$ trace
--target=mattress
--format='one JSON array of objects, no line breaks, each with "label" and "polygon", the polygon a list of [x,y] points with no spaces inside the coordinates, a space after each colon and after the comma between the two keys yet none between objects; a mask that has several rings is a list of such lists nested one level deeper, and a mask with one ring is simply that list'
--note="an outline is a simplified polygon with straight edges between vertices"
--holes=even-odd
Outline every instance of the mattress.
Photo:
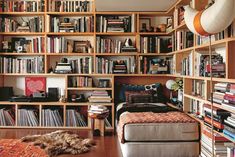
[{"label": "mattress", "polygon": [[137,123],[135,124],[127,124],[124,129],[124,140],[127,141],[195,141],[199,139],[199,128],[198,123]]},{"label": "mattress", "polygon": [[127,142],[124,144],[120,142],[121,149],[122,151],[123,157],[198,157],[199,155],[199,142],[152,142]]}]

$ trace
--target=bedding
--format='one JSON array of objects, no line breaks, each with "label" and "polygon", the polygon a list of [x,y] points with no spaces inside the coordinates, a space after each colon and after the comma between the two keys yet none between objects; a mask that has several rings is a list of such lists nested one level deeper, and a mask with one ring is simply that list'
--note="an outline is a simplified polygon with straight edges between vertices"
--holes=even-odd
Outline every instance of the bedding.
[{"label": "bedding", "polygon": [[[174,124],[182,124],[182,123],[186,123],[190,125],[194,126],[194,127],[191,127],[195,129],[198,130],[197,127],[195,128],[195,126],[198,126],[198,122],[188,116],[185,114],[180,112],[172,111],[172,112],[166,112],[166,113],[154,113],[154,112],[135,112],[135,113],[126,112],[120,115],[120,119],[118,123],[118,136],[121,142],[124,143],[127,140],[125,139],[125,128],[128,124],[135,124],[138,123],[138,124],[154,124],[154,123],[162,124],[164,123],[170,125]],[[173,135],[173,136],[169,136],[174,139],[169,139],[168,137],[166,140],[179,141],[179,139],[182,140],[181,138],[173,138],[173,137],[176,137]],[[155,137],[155,140],[163,141],[165,139],[158,136],[156,137]],[[167,132],[168,131],[170,133],[170,131],[172,131],[172,128],[170,127],[166,130],[163,129],[164,132]],[[198,138],[198,136],[196,132],[194,137],[191,139],[189,138],[187,140],[192,140],[192,139],[195,138],[195,140]],[[195,126],[189,123],[197,124]],[[149,140],[151,137],[148,137],[147,140]],[[188,130],[189,132],[192,132],[192,130]],[[164,135],[165,138],[167,136],[167,134]],[[137,138],[137,139],[134,140],[141,140]],[[162,132],[162,130],[157,130]],[[194,134],[194,130],[193,130],[193,134]],[[142,140],[144,139],[144,135]],[[186,131],[186,134],[187,134],[187,131]],[[170,128],[170,130],[168,130]],[[146,132],[144,134],[146,134]],[[153,127],[156,128],[156,127]]]}]

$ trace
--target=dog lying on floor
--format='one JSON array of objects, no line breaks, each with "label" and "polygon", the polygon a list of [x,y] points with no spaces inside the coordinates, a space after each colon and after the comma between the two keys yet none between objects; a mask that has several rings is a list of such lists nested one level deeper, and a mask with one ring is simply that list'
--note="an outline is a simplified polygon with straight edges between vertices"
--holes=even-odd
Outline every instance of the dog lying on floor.
[{"label": "dog lying on floor", "polygon": [[74,155],[84,153],[89,151],[89,147],[90,147],[96,144],[95,143],[94,140],[90,139],[84,139],[80,138],[77,134],[73,134],[72,132],[61,130],[59,130],[54,132],[42,135],[36,135],[28,136],[21,138],[21,141],[24,142],[32,142],[33,144],[34,145],[39,146],[46,151],[49,156],[55,156],[61,154],[72,154]]}]

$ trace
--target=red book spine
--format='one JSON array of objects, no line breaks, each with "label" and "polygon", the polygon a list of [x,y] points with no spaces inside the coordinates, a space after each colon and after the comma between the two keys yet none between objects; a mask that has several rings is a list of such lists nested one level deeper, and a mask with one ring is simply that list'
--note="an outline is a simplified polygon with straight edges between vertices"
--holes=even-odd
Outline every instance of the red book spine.
[{"label": "red book spine", "polygon": [[[224,129],[224,125],[221,123],[214,121],[213,122],[213,126],[214,126],[219,129]],[[211,124],[211,119],[207,117],[205,117],[204,120],[206,122],[210,124]]]}]

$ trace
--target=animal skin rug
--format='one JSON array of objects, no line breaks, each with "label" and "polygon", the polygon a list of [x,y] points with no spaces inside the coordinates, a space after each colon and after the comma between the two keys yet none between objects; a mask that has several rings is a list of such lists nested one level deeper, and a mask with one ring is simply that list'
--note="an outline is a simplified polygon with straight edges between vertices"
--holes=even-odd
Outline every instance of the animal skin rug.
[{"label": "animal skin rug", "polygon": [[80,138],[77,134],[72,134],[74,133],[67,131],[59,130],[54,132],[42,135],[36,135],[28,136],[21,138],[21,141],[24,142],[31,142],[34,144],[32,145],[40,146],[40,148],[44,149],[50,157],[59,155],[60,154],[72,154],[74,155],[88,152],[89,151],[89,147],[91,147],[96,144],[95,143],[94,140],[90,139],[84,139]]}]

